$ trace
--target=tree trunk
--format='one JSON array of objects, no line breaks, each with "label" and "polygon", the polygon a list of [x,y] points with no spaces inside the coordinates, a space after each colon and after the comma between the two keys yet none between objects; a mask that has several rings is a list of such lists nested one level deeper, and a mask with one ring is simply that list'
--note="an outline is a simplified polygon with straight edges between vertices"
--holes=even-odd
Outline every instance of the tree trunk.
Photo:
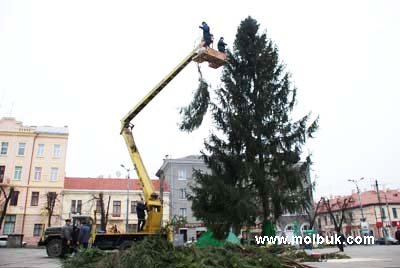
[{"label": "tree trunk", "polygon": [[105,216],[104,201],[104,197],[103,193],[101,193],[99,194],[100,210],[100,225],[101,231],[105,232],[106,230]]},{"label": "tree trunk", "polygon": [[48,227],[51,227],[51,221],[52,213],[54,212],[50,211],[49,210],[48,221]]},{"label": "tree trunk", "polygon": [[111,196],[109,196],[108,201],[107,209],[106,213],[105,222],[105,227],[107,225],[108,221],[109,214],[109,210],[111,198]]},{"label": "tree trunk", "polygon": [[8,196],[6,193],[3,187],[1,186],[0,185],[0,189],[4,196],[5,200],[4,202],[2,211],[0,217],[0,229],[1,231],[3,221],[6,215],[9,202],[14,191],[14,188],[12,187],[10,188]]}]

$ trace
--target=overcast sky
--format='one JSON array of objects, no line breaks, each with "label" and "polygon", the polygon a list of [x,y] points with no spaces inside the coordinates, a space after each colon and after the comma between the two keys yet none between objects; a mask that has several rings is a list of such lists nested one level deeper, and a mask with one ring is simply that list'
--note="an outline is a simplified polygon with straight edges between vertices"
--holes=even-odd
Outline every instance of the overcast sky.
[{"label": "overcast sky", "polygon": [[[399,114],[400,10],[399,1],[226,1],[0,1],[0,116],[11,115],[26,125],[38,125],[69,126],[70,132],[66,172],[68,176],[95,177],[102,175],[115,177],[121,163],[129,166],[130,162],[123,138],[119,134],[121,118],[160,80],[190,52],[202,34],[198,27],[203,20],[208,22],[215,37],[224,36],[228,46],[232,47],[238,25],[249,15],[256,19],[279,48],[281,60],[286,64],[298,89],[297,115],[312,112],[313,117],[319,115],[321,127],[313,141],[304,150],[313,154],[313,178],[317,180],[317,195],[348,194],[354,186],[346,180],[365,177],[360,188],[370,189],[374,179],[391,188],[400,187],[399,172],[400,138]],[[180,119],[179,108],[188,104],[198,84],[197,66],[192,62],[134,121],[134,136],[150,175],[154,177],[165,155],[176,158],[199,153],[210,130],[209,120],[198,130],[190,134],[179,132],[177,125]],[[202,68],[206,79],[215,87],[219,85],[220,70],[208,69],[205,64]]]}]

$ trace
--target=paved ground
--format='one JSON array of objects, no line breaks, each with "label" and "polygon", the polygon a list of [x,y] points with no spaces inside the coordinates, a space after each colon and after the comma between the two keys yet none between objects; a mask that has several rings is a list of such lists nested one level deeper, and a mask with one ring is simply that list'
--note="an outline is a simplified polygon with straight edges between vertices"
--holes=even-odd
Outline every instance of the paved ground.
[{"label": "paved ground", "polygon": [[[345,254],[349,255],[352,259],[331,260],[326,261],[328,262],[310,263],[306,264],[319,268],[351,268],[355,267],[364,268],[400,268],[400,245],[372,245],[370,246],[350,246],[345,248]],[[327,248],[319,250],[313,250],[313,252],[333,252],[338,250],[331,248]]]},{"label": "paved ground", "polygon": [[[306,263],[317,268],[369,268],[400,268],[400,245],[388,246],[353,246],[345,248],[345,253],[353,258],[349,259],[337,260],[328,260],[328,262],[310,263]],[[48,258],[44,249],[31,249],[27,248],[21,249],[16,249],[0,248],[0,268],[61,268],[61,262],[57,259]],[[334,248],[324,248],[326,249],[314,250],[312,252],[331,252],[338,251]]]},{"label": "paved ground", "polygon": [[61,263],[58,259],[48,258],[45,249],[34,249],[26,248],[18,249],[0,248],[0,268],[34,268],[61,268]]}]

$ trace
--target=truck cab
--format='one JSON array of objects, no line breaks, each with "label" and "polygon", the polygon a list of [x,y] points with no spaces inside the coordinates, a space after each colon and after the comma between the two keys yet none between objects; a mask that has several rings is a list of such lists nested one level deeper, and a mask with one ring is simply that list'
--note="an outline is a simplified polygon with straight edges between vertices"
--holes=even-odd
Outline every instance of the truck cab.
[{"label": "truck cab", "polygon": [[[48,257],[63,257],[67,252],[67,248],[63,241],[64,239],[62,229],[62,227],[48,227],[45,231],[43,235],[38,243],[39,246],[45,246]],[[93,222],[94,222],[92,218],[87,216],[74,216],[72,220],[73,234],[73,244],[77,245],[76,244],[79,233],[79,227],[82,221],[90,224],[91,228],[93,228]]]}]

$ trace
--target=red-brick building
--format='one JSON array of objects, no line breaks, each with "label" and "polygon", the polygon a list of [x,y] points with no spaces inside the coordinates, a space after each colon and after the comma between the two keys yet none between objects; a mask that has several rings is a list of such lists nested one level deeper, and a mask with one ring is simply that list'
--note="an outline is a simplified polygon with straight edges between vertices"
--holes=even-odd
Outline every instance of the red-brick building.
[{"label": "red-brick building", "polygon": [[[88,178],[66,177],[64,181],[64,189],[62,193],[63,200],[62,205],[62,216],[63,220],[73,217],[75,215],[80,215],[93,216],[96,209],[97,203],[96,197],[98,197],[101,191],[104,195],[104,203],[107,204],[110,196],[109,217],[108,226],[116,225],[120,231],[126,231],[127,198],[129,195],[128,212],[129,231],[136,230],[137,221],[136,210],[136,204],[142,195],[142,187],[138,179],[104,178]],[[164,182],[163,189],[164,192],[163,197],[164,206],[163,215],[163,221],[166,222],[169,218],[169,188],[166,182]],[[152,180],[154,188],[156,192],[160,191],[160,180]],[[100,219],[97,215],[98,225],[100,224]]]},{"label": "red-brick building", "polygon": [[[391,234],[393,237],[395,231],[400,225],[400,190],[395,190],[379,191],[380,199],[380,203],[379,201],[377,192],[373,190],[369,191],[361,192],[361,202],[364,216],[369,225],[370,234],[372,234],[376,237],[382,236],[382,227],[385,227]],[[360,230],[361,212],[359,198],[357,193],[352,193],[351,195],[345,196],[337,196],[329,199],[334,216],[340,219],[342,205],[345,198],[351,198],[348,208],[345,211],[345,219],[343,223],[342,230],[344,234],[356,236],[356,235],[360,235]],[[325,206],[321,205],[318,210],[318,215],[316,219],[316,227],[323,233],[334,233],[334,224]]]}]

